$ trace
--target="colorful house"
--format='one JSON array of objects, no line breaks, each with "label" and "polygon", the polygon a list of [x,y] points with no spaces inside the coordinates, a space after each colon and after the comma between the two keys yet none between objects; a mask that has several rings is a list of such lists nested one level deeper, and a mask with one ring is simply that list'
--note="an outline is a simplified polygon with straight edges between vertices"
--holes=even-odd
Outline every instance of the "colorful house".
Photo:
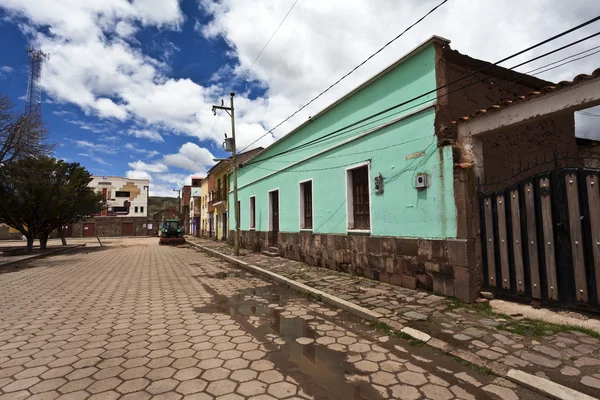
[{"label": "colorful house", "polygon": [[[458,163],[455,131],[448,129],[452,120],[515,93],[537,90],[549,83],[460,54],[450,48],[448,39],[433,37],[302,124],[240,167],[238,174],[238,195],[241,211],[241,246],[257,250],[271,249],[286,257],[316,265],[353,273],[411,288],[419,287],[468,300],[474,299],[480,287],[480,271],[474,256],[477,235],[467,221],[475,217],[476,198],[467,194],[474,183]],[[452,81],[466,77],[459,85],[451,85]],[[234,228],[233,215],[229,214],[229,227]]]}]

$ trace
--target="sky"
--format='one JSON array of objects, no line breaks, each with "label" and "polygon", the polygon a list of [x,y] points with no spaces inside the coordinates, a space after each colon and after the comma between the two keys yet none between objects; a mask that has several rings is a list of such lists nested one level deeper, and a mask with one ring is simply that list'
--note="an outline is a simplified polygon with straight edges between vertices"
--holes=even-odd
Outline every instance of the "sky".
[{"label": "sky", "polygon": [[[441,0],[377,0],[220,0],[0,0],[0,92],[10,96],[18,109],[24,108],[28,73],[27,48],[39,48],[50,55],[42,69],[42,111],[56,145],[55,156],[71,162],[79,162],[95,175],[112,175],[151,179],[151,195],[177,196],[173,190],[189,183],[190,176],[203,176],[214,163],[213,159],[229,156],[222,149],[223,138],[231,135],[231,119],[222,111],[213,116],[211,105],[229,101],[229,93],[234,91],[238,150],[252,143],[438,4]],[[600,14],[600,2],[593,0],[514,0],[496,1],[451,0],[303,111],[252,146],[267,146],[434,34],[451,40],[451,47],[476,58],[494,62]],[[524,73],[577,53],[587,57],[536,75],[550,81],[570,80],[579,73],[590,73],[600,65],[600,36],[517,69]],[[504,64],[506,68],[581,38],[600,31],[600,21]],[[580,136],[598,135],[599,116],[576,113],[576,128]],[[600,115],[600,107],[588,111]]]}]

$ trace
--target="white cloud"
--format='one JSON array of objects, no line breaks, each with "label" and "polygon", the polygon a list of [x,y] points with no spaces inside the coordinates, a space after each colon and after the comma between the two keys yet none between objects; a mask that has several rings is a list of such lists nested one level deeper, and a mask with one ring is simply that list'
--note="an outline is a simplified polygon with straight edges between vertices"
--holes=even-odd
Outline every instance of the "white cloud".
[{"label": "white cloud", "polygon": [[155,130],[139,129],[133,129],[133,128],[128,130],[128,134],[137,138],[144,138],[157,142],[164,142],[164,140],[160,134],[156,131]]},{"label": "white cloud", "polygon": [[8,66],[0,66],[0,79],[7,77],[7,76],[13,72],[14,72],[14,69],[12,67]]},{"label": "white cloud", "polygon": [[81,156],[89,158],[94,161],[100,164],[108,166],[112,166],[112,164],[104,160],[103,158],[99,157],[86,153],[78,153],[79,156]]},{"label": "white cloud", "polygon": [[[201,85],[189,79],[169,77],[169,55],[179,50],[167,44],[162,55],[154,59],[143,53],[134,36],[143,28],[180,30],[186,19],[180,8],[180,0],[116,0],[94,1],[68,0],[0,0],[0,7],[51,56],[43,71],[43,84],[46,91],[58,102],[75,104],[87,113],[108,120],[128,120],[137,126],[132,136],[162,142],[159,131],[212,140],[220,146],[223,136],[222,129],[210,129],[216,124],[210,105],[227,96],[232,86],[231,77],[243,75],[290,7],[294,0],[219,1],[199,0],[202,9],[212,17],[206,25],[194,20],[194,30],[208,39],[224,39],[230,46],[230,65],[223,65],[214,75],[215,81]],[[434,6],[435,2],[428,0],[422,2],[389,0],[370,2],[355,0],[333,0],[318,2],[300,1],[246,78],[254,82],[241,86],[248,91],[257,85],[266,89],[265,97],[251,98],[243,90],[235,96],[238,147],[243,148],[344,74]],[[453,40],[452,47],[477,58],[494,61],[579,23],[598,13],[598,2],[571,2],[548,0],[541,9],[537,0],[486,2],[455,0],[448,3],[305,110],[275,131],[275,139],[267,135],[259,144],[265,146],[371,76],[433,34],[441,35]],[[600,61],[598,54],[546,73],[540,77],[552,80],[569,79],[580,72],[591,72]],[[594,32],[592,26],[521,57],[509,66]],[[196,161],[179,152],[164,157],[172,165],[193,171],[199,168]],[[588,41],[557,55],[520,68],[525,71],[590,47]],[[514,15],[516,8],[533,23],[514,25]]]},{"label": "white cloud", "polygon": [[117,153],[117,149],[115,147],[104,144],[93,143],[85,140],[74,140],[66,138],[66,139],[74,143],[77,147],[82,148],[88,149],[95,152],[99,153],[108,154],[112,155]]},{"label": "white cloud", "polygon": [[153,180],[152,176],[147,172],[146,171],[138,170],[130,170],[126,172],[126,176],[127,178],[136,179],[147,179],[152,182]]},{"label": "white cloud", "polygon": [[206,148],[202,148],[195,144],[190,142],[188,142],[181,146],[178,153],[165,155],[162,160],[164,164],[181,168],[190,171],[196,171],[200,168],[213,165],[214,163],[213,158],[215,157]]},{"label": "white cloud", "polygon": [[168,167],[166,165],[158,163],[152,164],[148,164],[142,161],[138,160],[139,161],[128,163],[129,167],[130,167],[136,170],[148,172],[166,172],[168,171]]},{"label": "white cloud", "polygon": [[152,158],[160,154],[158,151],[154,150],[149,150],[147,149],[134,146],[132,143],[126,143],[124,147],[129,150],[134,151],[134,152],[146,155],[146,157],[151,158]]}]

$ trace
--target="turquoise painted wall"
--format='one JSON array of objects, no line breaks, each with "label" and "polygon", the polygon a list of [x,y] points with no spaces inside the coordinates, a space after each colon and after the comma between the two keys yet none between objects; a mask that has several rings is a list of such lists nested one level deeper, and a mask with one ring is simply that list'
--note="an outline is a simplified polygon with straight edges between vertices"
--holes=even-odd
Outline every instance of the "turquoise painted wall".
[{"label": "turquoise painted wall", "polygon": [[[378,195],[371,191],[371,235],[439,238],[456,236],[456,213],[453,189],[453,164],[451,148],[438,149],[434,131],[435,109],[431,107],[307,161],[282,171],[281,169],[322,150],[339,144],[385,122],[411,113],[425,106],[410,110],[408,105],[383,116],[359,129],[329,138],[317,144],[241,168],[238,173],[238,195],[241,202],[241,230],[248,230],[250,221],[249,196],[256,196],[256,230],[269,231],[269,191],[278,189],[280,200],[280,232],[299,232],[299,181],[313,179],[313,233],[347,233],[346,200],[346,168],[368,161],[370,166],[371,187],[374,188],[374,177],[380,174],[385,178],[384,194]],[[394,69],[274,146],[251,162],[267,157],[319,137],[371,114],[435,88],[434,47],[429,46]],[[431,187],[420,192],[414,188],[416,173],[426,173],[431,175]],[[425,153],[419,157],[407,159],[413,153]],[[230,213],[230,227],[234,226],[234,215]],[[432,104],[433,95],[428,99],[422,98],[417,103],[427,100]]]}]

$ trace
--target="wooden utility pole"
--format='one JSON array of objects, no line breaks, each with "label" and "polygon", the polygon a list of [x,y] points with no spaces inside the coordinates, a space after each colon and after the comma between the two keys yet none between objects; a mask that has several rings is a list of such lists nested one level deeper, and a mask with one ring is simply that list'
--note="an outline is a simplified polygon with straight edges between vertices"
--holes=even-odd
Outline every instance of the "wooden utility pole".
[{"label": "wooden utility pole", "polygon": [[237,180],[237,166],[236,149],[235,130],[234,107],[234,100],[235,92],[230,92],[230,107],[225,107],[222,102],[221,106],[213,105],[212,109],[215,116],[217,109],[223,110],[229,114],[231,118],[232,130],[232,152],[233,174],[233,182],[234,202],[233,206],[234,210],[235,226],[234,243],[235,255],[239,257],[239,231],[240,227],[238,203]]}]

